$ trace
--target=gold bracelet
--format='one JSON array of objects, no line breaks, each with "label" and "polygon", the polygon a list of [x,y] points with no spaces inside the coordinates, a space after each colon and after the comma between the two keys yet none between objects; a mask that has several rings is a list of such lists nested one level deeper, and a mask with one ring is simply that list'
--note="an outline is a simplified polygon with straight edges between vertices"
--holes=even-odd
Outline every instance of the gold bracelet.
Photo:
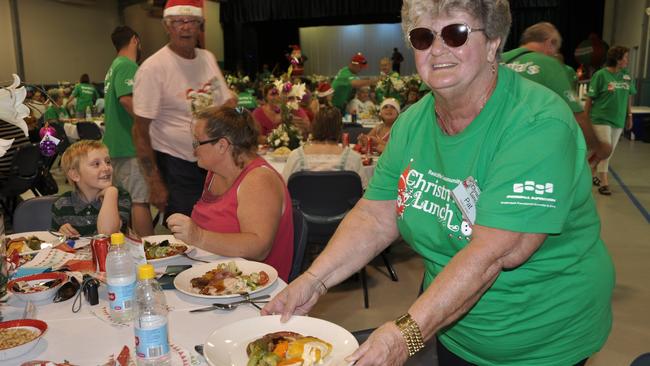
[{"label": "gold bracelet", "polygon": [[314,274],[308,270],[304,272],[307,274],[308,274],[316,279],[322,287],[325,293],[326,291],[327,293],[328,289],[327,287],[321,279]]},{"label": "gold bracelet", "polygon": [[412,356],[423,348],[424,348],[424,344],[420,328],[410,315],[411,314],[407,313],[398,318],[395,322],[406,342],[409,356],[410,358]]}]

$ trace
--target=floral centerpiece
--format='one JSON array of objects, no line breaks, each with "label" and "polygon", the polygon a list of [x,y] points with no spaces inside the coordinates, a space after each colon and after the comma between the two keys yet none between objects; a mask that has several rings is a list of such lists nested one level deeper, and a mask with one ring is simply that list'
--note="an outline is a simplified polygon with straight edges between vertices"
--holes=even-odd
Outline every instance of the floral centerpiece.
[{"label": "floral centerpiece", "polygon": [[282,147],[287,147],[290,149],[294,149],[298,147],[302,144],[303,137],[301,131],[292,123],[294,111],[300,108],[299,102],[307,91],[303,83],[292,84],[291,82],[284,82],[282,79],[274,81],[275,87],[279,91],[281,98],[280,108],[281,118],[281,123],[268,135],[267,139],[269,146],[275,149]]},{"label": "floral centerpiece", "polygon": [[218,85],[219,81],[216,77],[212,79],[201,88],[197,90],[191,89],[187,89],[186,93],[186,97],[190,103],[192,116],[195,117],[199,114],[205,109],[215,104],[215,100],[217,99],[219,90]]},{"label": "floral centerpiece", "polygon": [[381,94],[384,98],[393,97],[401,100],[401,94],[405,89],[406,84],[401,78],[399,74],[395,72],[388,73],[390,74],[381,75],[376,87],[377,92]]}]

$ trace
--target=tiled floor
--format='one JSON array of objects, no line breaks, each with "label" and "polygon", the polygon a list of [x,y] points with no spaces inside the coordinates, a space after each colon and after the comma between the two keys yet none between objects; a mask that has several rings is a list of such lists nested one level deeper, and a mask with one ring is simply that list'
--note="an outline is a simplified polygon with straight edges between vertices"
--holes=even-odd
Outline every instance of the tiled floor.
[{"label": "tiled floor", "polygon": [[[611,177],[613,195],[609,197],[601,196],[594,190],[598,208],[602,221],[602,234],[615,263],[617,274],[617,282],[613,298],[614,320],[613,328],[605,347],[588,362],[588,366],[628,366],[636,356],[650,351],[650,218],[647,212],[650,208],[650,144],[622,139],[610,166],[618,178]],[[381,260],[376,260],[368,266],[370,309],[364,309],[360,281],[351,280],[333,288],[314,308],[311,315],[332,321],[352,331],[376,327],[403,314],[416,298],[423,271],[421,260],[403,242],[393,246],[390,254],[400,282],[391,281]],[[157,232],[164,233],[165,228],[157,227]],[[62,190],[67,190],[70,186],[62,185]],[[60,174],[56,179],[62,181]]]}]

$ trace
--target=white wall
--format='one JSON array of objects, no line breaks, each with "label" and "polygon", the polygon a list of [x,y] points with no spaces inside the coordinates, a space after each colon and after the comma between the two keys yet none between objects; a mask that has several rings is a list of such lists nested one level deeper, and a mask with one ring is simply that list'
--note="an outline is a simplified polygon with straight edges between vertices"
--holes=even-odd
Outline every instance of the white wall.
[{"label": "white wall", "polygon": [[360,75],[377,75],[379,71],[379,60],[384,57],[390,57],[395,46],[401,52],[405,59],[401,66],[401,75],[408,75],[416,73],[412,51],[405,43],[400,23],[394,24],[379,24],[312,27],[300,28],[300,41],[302,52],[309,58],[305,65],[305,74],[318,74],[334,76],[341,67],[347,66],[352,56],[358,52],[362,52],[368,60],[369,66]]},{"label": "white wall", "polygon": [[619,0],[615,2],[615,19],[613,19],[614,28],[613,37],[609,45],[622,45],[631,48],[640,46],[642,39],[642,26],[645,15],[645,0]]},{"label": "white wall", "polygon": [[4,85],[3,81],[8,81],[12,80],[11,75],[13,73],[17,73],[17,69],[15,60],[14,43],[13,31],[11,19],[11,13],[9,4],[9,0],[0,0],[0,49],[2,53],[0,57],[0,84]]},{"label": "white wall", "polygon": [[70,5],[50,0],[20,0],[18,4],[26,81],[41,83],[53,83],[64,80],[76,83],[82,73],[88,73],[92,81],[103,81],[106,71],[115,55],[110,39],[111,32],[119,23],[116,0],[103,0],[95,2],[92,6],[84,6]]},{"label": "white wall", "polygon": [[[168,37],[165,31],[159,16],[151,16],[147,6],[142,4],[128,6],[124,11],[124,23],[134,29],[139,35],[141,39],[143,51],[143,56],[146,58],[168,43]],[[206,19],[205,28],[205,33],[206,49],[210,50],[216,56],[217,60],[223,61],[224,57],[223,46],[223,33],[221,25],[219,21],[219,4],[214,2],[206,2],[204,10]]]}]

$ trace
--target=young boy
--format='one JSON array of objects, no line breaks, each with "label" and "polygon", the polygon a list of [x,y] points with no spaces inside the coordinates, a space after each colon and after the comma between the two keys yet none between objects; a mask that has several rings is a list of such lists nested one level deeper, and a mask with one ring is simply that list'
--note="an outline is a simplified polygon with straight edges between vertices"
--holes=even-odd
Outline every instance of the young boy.
[{"label": "young boy", "polygon": [[61,161],[61,166],[68,179],[74,186],[74,190],[62,194],[52,207],[52,230],[56,230],[68,236],[90,236],[98,234],[109,234],[121,231],[126,233],[130,217],[131,201],[128,191],[112,186],[112,167],[107,147],[99,141],[89,140],[82,140],[70,146],[63,155]]}]

